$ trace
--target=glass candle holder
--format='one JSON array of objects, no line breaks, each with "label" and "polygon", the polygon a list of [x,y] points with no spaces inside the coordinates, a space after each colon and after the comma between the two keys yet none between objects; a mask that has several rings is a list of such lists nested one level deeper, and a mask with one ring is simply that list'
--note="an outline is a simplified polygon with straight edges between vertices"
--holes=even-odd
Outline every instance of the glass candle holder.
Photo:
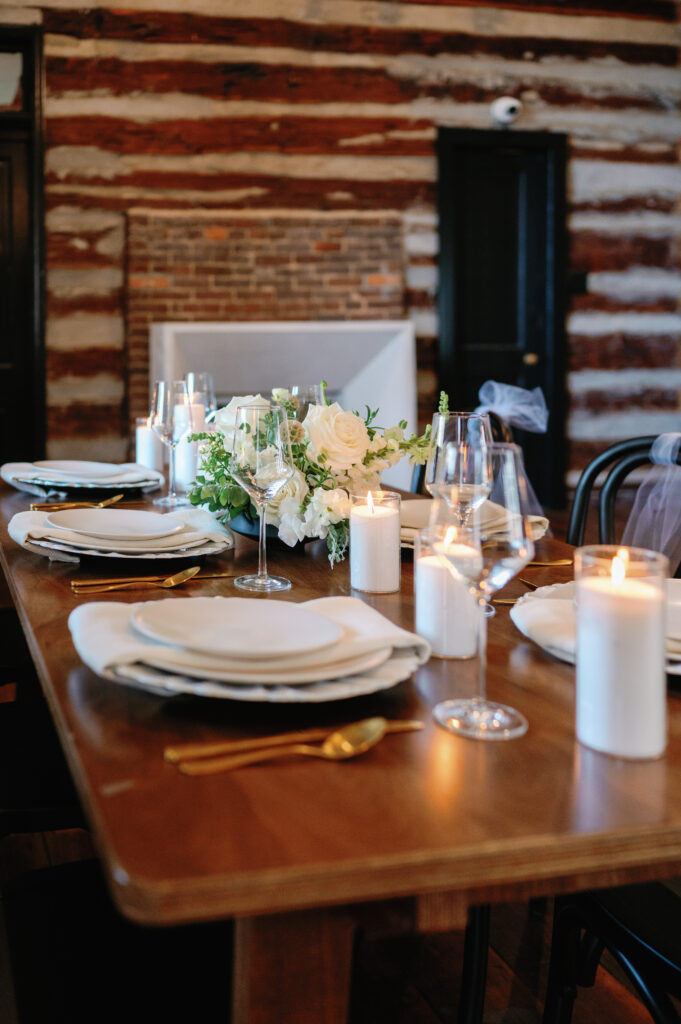
[{"label": "glass candle holder", "polygon": [[631,759],[650,759],[660,757],[666,748],[666,672],[665,639],[666,600],[665,581],[670,569],[665,555],[643,549],[598,545],[579,548],[575,554],[577,644],[576,663],[576,732],[578,740],[586,746],[606,754]]},{"label": "glass candle holder", "polygon": [[164,469],[164,451],[162,442],[156,433],[151,429],[148,417],[137,417],[135,423],[135,460],[138,464],[162,473]]},{"label": "glass candle holder", "polygon": [[414,554],[415,632],[428,640],[431,646],[433,656],[443,658],[466,659],[475,657],[478,649],[480,605],[464,579],[456,574],[452,567],[434,550],[433,537],[430,530],[422,530],[416,535]]},{"label": "glass candle holder", "polygon": [[399,591],[400,586],[400,495],[395,492],[380,490],[360,495],[353,495],[350,516],[350,576],[352,588],[365,592],[384,593]]}]

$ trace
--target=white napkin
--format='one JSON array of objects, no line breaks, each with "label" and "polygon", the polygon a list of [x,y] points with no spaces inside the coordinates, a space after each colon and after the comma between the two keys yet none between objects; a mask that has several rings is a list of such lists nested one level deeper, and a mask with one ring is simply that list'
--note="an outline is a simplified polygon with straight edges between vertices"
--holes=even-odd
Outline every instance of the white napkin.
[{"label": "white napkin", "polygon": [[[63,482],[64,487],[77,487],[79,483],[97,485],[101,487],[108,487],[123,483],[128,484],[147,482],[143,490],[154,490],[163,484],[164,478],[162,474],[137,463],[125,463],[120,465],[120,473],[114,476],[91,478],[85,472],[81,479],[73,475],[50,470],[40,469],[31,463],[16,462],[3,464],[0,468],[0,477],[8,483],[22,491],[44,497],[48,490],[58,489],[59,484],[55,481]],[[51,479],[56,482],[48,488],[41,484],[29,482],[33,480]]]},{"label": "white napkin", "polygon": [[[69,616],[69,625],[74,645],[82,660],[100,676],[115,666],[152,662],[177,672],[189,668],[204,668],[210,676],[210,665],[225,668],[226,659],[215,659],[149,639],[139,634],[132,625],[132,616],[144,605],[115,602],[90,602],[77,607]],[[389,647],[396,653],[413,658],[414,664],[412,671],[430,658],[430,646],[424,639],[399,627],[359,599],[351,597],[328,597],[305,602],[302,606],[343,627],[342,638],[330,650],[278,659],[278,665],[287,669],[308,665],[313,661],[331,666],[336,661],[359,654]],[[215,601],[223,602],[228,616],[230,598],[215,597]],[[239,664],[238,660],[229,658],[229,667]],[[255,662],[249,660],[245,665],[252,670]],[[267,641],[263,635],[263,650]]]},{"label": "white napkin", "polygon": [[[200,545],[210,541],[219,542],[229,548],[233,546],[233,536],[230,530],[222,524],[207,510],[190,508],[174,510],[171,515],[185,524],[186,529],[169,537],[153,538],[136,544],[131,541],[117,541],[107,542],[100,538],[91,537],[88,550],[114,550],[122,553],[143,547],[151,553],[172,551],[179,547]],[[50,512],[27,511],[14,514],[8,525],[8,533],[16,543],[30,551],[47,557],[51,560],[78,562],[80,557],[76,554],[41,546],[31,542],[39,540],[53,541],[67,545],[75,543],[80,548],[88,539],[86,535],[56,528],[45,524]]]},{"label": "white napkin", "polygon": [[[408,499],[401,502],[401,540],[413,544],[417,532],[428,527],[434,500],[427,498]],[[487,536],[504,536],[508,519],[508,513],[506,509],[490,501],[485,501],[476,514],[477,520]],[[550,524],[544,516],[527,516],[530,523],[533,539],[537,540],[544,536]]]}]

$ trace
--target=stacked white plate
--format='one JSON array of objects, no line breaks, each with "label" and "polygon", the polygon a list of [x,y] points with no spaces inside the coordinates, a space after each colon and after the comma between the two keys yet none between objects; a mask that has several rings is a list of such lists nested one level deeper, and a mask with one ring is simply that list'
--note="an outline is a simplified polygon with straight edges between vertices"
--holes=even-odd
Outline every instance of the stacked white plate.
[{"label": "stacked white plate", "polygon": [[295,703],[328,701],[377,692],[407,678],[431,654],[428,646],[421,638],[401,629],[356,598],[327,598],[301,604],[285,601],[238,598],[175,598],[128,605],[113,602],[84,604],[72,613],[69,623],[76,648],[87,665],[106,678],[165,695],[181,693],[238,700]]},{"label": "stacked white plate", "polygon": [[205,511],[193,510],[175,515],[144,511],[109,508],[70,509],[48,513],[25,512],[15,515],[9,525],[10,535],[19,543],[32,550],[78,555],[88,554],[100,557],[129,558],[166,558],[196,557],[206,554],[217,553],[232,545],[230,536],[208,515],[210,533],[198,527],[191,520],[199,517],[205,522]]},{"label": "stacked white plate", "polygon": [[[543,587],[523,596],[511,609],[511,619],[522,633],[556,658],[574,664],[576,653],[576,625],[574,608],[575,584],[571,582]],[[668,674],[681,674],[681,580],[671,579],[666,581],[667,603],[666,654]]]},{"label": "stacked white plate", "polygon": [[136,463],[119,464],[76,460],[47,460],[31,463],[5,463],[0,470],[1,477],[15,487],[37,493],[56,490],[63,491],[89,489],[106,490],[125,490],[139,488],[146,490],[153,490],[161,486],[163,479],[162,474]]},{"label": "stacked white plate", "polygon": [[[413,547],[416,535],[419,531],[428,527],[434,499],[426,498],[416,498],[401,501],[401,543],[403,547]],[[503,535],[507,531],[509,512],[503,507],[490,501],[486,501],[475,513],[476,520],[483,536],[490,537]],[[527,517],[531,526],[533,539],[537,540],[544,536],[550,524],[547,518],[533,515]]]}]

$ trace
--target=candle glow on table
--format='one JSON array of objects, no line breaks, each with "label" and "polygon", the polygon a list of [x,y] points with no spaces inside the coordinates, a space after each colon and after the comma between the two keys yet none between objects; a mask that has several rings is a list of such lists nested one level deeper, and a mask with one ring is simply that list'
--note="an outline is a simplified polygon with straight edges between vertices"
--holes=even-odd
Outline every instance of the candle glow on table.
[{"label": "candle glow on table", "polygon": [[380,491],[360,496],[353,496],[353,503],[350,514],[350,568],[351,588],[366,592],[385,593],[400,590],[400,496],[394,492]]},{"label": "candle glow on table", "polygon": [[[469,589],[467,581],[447,561],[441,550],[452,545],[433,543],[427,530],[418,534],[414,559],[415,610],[415,631],[430,642],[433,656],[445,658],[473,658],[477,652],[479,632],[478,616],[482,613],[479,604]],[[475,549],[469,548],[472,555]]]},{"label": "candle glow on table", "polygon": [[[645,759],[662,756],[666,745],[665,594],[663,581],[669,566],[664,556],[638,549],[595,547],[579,549],[575,558],[577,638],[576,679],[576,733],[580,742],[593,749],[616,756]],[[604,576],[604,563],[609,572]]]}]

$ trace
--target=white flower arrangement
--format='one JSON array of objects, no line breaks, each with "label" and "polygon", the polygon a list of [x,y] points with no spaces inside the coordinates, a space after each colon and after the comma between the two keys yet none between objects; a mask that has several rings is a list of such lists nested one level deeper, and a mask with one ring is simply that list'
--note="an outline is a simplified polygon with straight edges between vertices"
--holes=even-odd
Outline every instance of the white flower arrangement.
[{"label": "white flower arrangement", "polygon": [[[378,410],[367,409],[364,418],[355,412],[343,410],[338,403],[311,405],[303,422],[296,421],[297,401],[286,389],[272,391],[272,404],[283,406],[288,414],[288,426],[295,471],[266,507],[266,523],[277,527],[279,539],[290,546],[309,538],[326,539],[331,565],[344,558],[348,542],[351,495],[381,488],[380,475],[406,455],[413,464],[422,464],[427,458],[430,428],[421,436],[404,437],[405,422],[386,429],[373,426]],[[195,436],[202,444],[200,465],[196,480],[189,493],[191,502],[231,519],[243,514],[250,522],[257,523],[257,512],[246,493],[230,475],[230,465],[236,410],[239,405],[258,405],[269,409],[270,400],[259,395],[233,397],[228,405],[217,412],[214,421],[216,433]]]}]

